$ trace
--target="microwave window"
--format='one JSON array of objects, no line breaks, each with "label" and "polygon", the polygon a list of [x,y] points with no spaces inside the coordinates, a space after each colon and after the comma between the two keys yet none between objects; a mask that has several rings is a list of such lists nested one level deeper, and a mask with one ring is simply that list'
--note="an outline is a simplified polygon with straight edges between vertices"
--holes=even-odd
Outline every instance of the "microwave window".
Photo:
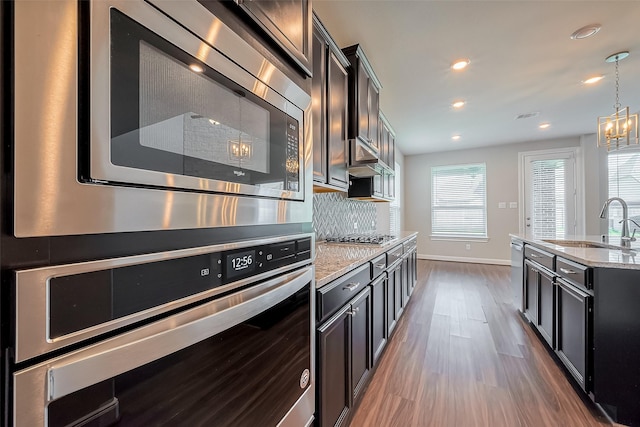
[{"label": "microwave window", "polygon": [[144,42],[140,42],[140,91],[139,95],[140,115],[140,145],[152,148],[267,174],[269,170],[269,136],[270,112],[254,103],[247,101],[243,93],[234,92],[197,71],[157,50]]},{"label": "microwave window", "polygon": [[[280,196],[282,191],[300,191],[299,136],[299,122],[285,112],[286,106],[277,107],[234,81],[234,76],[222,74],[116,10],[111,8],[111,141],[110,164],[136,169],[135,180],[144,175],[148,179],[141,182],[127,181],[127,174],[123,173],[123,181],[132,184],[147,184],[182,188],[172,176],[178,175],[196,178],[196,183],[190,187],[197,190],[254,194],[260,189],[260,194]],[[266,90],[266,85],[254,79],[254,85]],[[244,185],[229,187],[229,183]]]}]

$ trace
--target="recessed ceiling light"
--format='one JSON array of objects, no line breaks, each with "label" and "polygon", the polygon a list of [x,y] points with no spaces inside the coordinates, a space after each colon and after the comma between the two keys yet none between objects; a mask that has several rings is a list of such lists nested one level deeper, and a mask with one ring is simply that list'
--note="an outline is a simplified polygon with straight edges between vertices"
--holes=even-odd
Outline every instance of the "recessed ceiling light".
[{"label": "recessed ceiling light", "polygon": [[461,135],[454,135],[450,138],[455,141],[456,141],[460,139],[461,137]]},{"label": "recessed ceiling light", "polygon": [[570,37],[571,39],[576,40],[584,39],[592,36],[596,34],[601,28],[601,24],[589,24],[575,31]]},{"label": "recessed ceiling light", "polygon": [[595,83],[598,82],[604,78],[604,75],[596,75],[598,76],[593,76],[589,78],[582,81],[583,85],[584,84],[590,85]]},{"label": "recessed ceiling light", "polygon": [[459,59],[452,64],[451,67],[454,70],[461,70],[465,68],[470,64],[470,60],[468,59]]},{"label": "recessed ceiling light", "polygon": [[203,67],[198,64],[192,64],[188,67],[193,71],[198,73],[202,73],[204,71]]},{"label": "recessed ceiling light", "polygon": [[465,101],[461,100],[459,100],[452,103],[452,107],[456,109],[460,109],[461,108],[465,105]]},{"label": "recessed ceiling light", "polygon": [[546,129],[550,127],[550,123],[541,123],[539,126],[540,129]]}]

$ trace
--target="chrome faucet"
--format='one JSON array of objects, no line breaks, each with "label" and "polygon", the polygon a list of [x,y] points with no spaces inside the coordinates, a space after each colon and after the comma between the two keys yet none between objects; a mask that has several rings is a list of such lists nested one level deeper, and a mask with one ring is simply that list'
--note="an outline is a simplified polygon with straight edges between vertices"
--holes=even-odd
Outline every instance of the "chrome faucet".
[{"label": "chrome faucet", "polygon": [[605,219],[607,218],[608,210],[610,203],[614,201],[618,201],[621,205],[623,210],[623,219],[618,223],[622,223],[621,246],[624,248],[630,248],[631,242],[636,241],[635,234],[636,228],[634,228],[633,235],[629,236],[629,231],[628,222],[632,222],[636,227],[640,228],[640,226],[637,222],[632,219],[628,218],[628,207],[626,202],[622,198],[616,197],[612,197],[605,202],[603,206],[600,214],[600,218]]}]

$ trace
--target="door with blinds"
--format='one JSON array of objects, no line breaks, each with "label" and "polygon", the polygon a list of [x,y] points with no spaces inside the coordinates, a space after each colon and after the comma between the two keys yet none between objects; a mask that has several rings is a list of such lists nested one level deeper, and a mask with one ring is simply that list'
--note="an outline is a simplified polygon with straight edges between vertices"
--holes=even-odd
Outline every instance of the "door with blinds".
[{"label": "door with blinds", "polygon": [[524,184],[524,210],[524,232],[527,237],[538,239],[561,239],[576,235],[578,230],[577,205],[578,192],[576,168],[576,154],[574,150],[537,153],[525,153],[522,157]]}]

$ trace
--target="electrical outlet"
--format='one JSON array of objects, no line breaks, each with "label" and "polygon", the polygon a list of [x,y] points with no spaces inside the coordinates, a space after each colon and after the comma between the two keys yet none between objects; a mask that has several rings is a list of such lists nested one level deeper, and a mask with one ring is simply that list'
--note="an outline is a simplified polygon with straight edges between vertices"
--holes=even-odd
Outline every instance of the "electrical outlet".
[{"label": "electrical outlet", "polygon": [[353,226],[354,230],[357,230],[358,228],[358,223],[356,222],[355,221]]},{"label": "electrical outlet", "polygon": [[516,202],[509,202],[509,208],[512,209],[517,209],[518,205],[518,203]]},{"label": "electrical outlet", "polygon": [[467,243],[465,246],[466,251],[467,250],[471,250],[471,244]]},{"label": "electrical outlet", "polygon": [[498,207],[500,209],[505,209],[506,207],[506,202],[499,202]]}]

